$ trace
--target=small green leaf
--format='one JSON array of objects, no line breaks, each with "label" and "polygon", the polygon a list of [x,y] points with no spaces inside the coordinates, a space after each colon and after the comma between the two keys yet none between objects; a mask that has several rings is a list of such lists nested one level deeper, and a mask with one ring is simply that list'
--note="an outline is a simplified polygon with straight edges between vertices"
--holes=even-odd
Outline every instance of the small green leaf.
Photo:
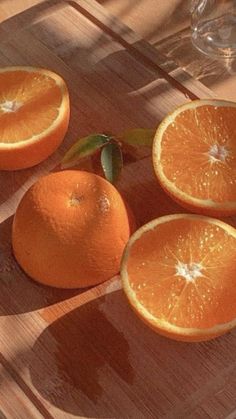
[{"label": "small green leaf", "polygon": [[117,143],[113,142],[108,144],[102,149],[101,156],[101,163],[106,179],[112,183],[115,183],[119,176],[123,166],[123,162],[122,153],[120,147]]},{"label": "small green leaf", "polygon": [[154,137],[156,130],[154,129],[150,129],[136,128],[124,132],[119,138],[121,141],[132,146],[143,146],[152,147],[152,145]]},{"label": "small green leaf", "polygon": [[102,134],[95,134],[79,139],[66,153],[61,162],[61,168],[68,168],[76,165],[81,158],[87,157],[95,153],[98,149],[102,147],[109,142],[111,138],[109,136]]}]

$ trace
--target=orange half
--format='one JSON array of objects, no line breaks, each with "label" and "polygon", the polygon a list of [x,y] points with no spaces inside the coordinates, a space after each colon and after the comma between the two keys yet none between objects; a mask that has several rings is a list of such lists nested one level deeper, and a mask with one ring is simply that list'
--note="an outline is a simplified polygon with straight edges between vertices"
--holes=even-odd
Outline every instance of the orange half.
[{"label": "orange half", "polygon": [[68,128],[70,108],[68,91],[65,82],[60,76],[49,70],[31,67],[5,67],[0,70],[0,169],[7,170],[15,170],[33,166],[46,159],[49,155],[53,153],[62,141]]},{"label": "orange half", "polygon": [[236,214],[236,103],[217,100],[196,100],[179,107],[165,118],[157,130],[153,145],[153,163],[155,172],[160,183],[164,189],[170,196],[184,207],[198,213],[220,216]]},{"label": "orange half", "polygon": [[236,326],[236,230],[224,222],[208,217],[197,215],[178,214],[162,217],[154,220],[143,226],[133,234],[128,243],[123,256],[121,267],[121,276],[124,290],[132,307],[145,323],[161,334],[177,340],[192,341],[208,340],[224,333]]}]

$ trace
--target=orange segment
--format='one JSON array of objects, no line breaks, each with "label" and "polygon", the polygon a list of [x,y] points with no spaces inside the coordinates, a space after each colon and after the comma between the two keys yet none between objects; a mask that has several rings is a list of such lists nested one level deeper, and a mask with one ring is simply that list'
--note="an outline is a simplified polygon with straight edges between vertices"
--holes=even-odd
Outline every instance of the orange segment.
[{"label": "orange segment", "polygon": [[196,212],[202,212],[215,215],[228,215],[236,213],[236,145],[235,141],[236,119],[236,103],[213,100],[201,100],[189,103],[180,107],[165,118],[156,133],[153,148],[153,157],[154,169],[161,184],[170,195],[184,206]]},{"label": "orange segment", "polygon": [[147,224],[139,229],[130,239],[123,258],[121,273],[125,292],[132,305],[144,321],[161,333],[168,334],[175,339],[194,340],[208,339],[228,330],[236,323],[236,230],[230,226],[220,221],[202,216],[198,216],[181,214],[162,217]]},{"label": "orange segment", "polygon": [[0,169],[19,169],[32,166],[47,158],[59,145],[63,139],[67,129],[69,120],[69,98],[67,89],[65,83],[60,76],[48,70],[29,67],[8,67],[0,70]]}]

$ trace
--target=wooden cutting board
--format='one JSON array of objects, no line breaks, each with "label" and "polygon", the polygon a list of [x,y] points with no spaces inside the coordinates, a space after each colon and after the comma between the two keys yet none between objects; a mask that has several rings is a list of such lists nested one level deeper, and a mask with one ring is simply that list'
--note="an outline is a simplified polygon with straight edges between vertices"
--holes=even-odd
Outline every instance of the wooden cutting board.
[{"label": "wooden cutting board", "polygon": [[[212,94],[191,80],[180,81],[180,73],[175,69],[166,76],[163,70],[164,59],[130,31],[92,1],[47,1],[7,20],[0,27],[0,65],[22,64],[44,66],[56,71],[64,77],[70,89],[72,113],[69,131],[62,146],[51,158],[35,168],[17,172],[0,172],[0,359],[1,366],[0,385],[0,414],[10,418],[150,418],[236,418],[236,335],[235,331],[208,343],[196,344],[178,343],[156,335],[138,320],[129,307],[121,289],[119,277],[87,290],[58,290],[37,285],[22,272],[11,254],[11,228],[14,211],[23,193],[40,176],[55,168],[64,152],[75,139],[92,132],[109,131],[115,134],[132,127],[156,127],[167,112],[190,98]],[[154,176],[150,157],[140,155],[138,160],[126,166],[118,187],[127,198],[140,225],[160,215],[183,211],[162,192]]]}]

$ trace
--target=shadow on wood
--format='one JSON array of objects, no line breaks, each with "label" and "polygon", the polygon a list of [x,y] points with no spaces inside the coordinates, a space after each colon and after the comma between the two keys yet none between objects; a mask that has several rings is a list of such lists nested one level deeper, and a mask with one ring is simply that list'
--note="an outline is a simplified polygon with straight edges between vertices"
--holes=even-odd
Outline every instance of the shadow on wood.
[{"label": "shadow on wood", "polygon": [[[61,409],[72,414],[84,414],[89,417],[106,417],[115,415],[115,410],[125,408],[121,404],[126,386],[131,386],[134,378],[134,372],[129,360],[129,345],[122,332],[118,330],[99,308],[105,300],[104,296],[86,304],[60,318],[48,327],[39,338],[33,348],[30,366],[30,373],[33,385],[42,396]],[[114,404],[114,413],[107,407]],[[43,348],[47,348],[45,352]]]},{"label": "shadow on wood", "polygon": [[29,369],[33,385],[42,397],[63,411],[85,417],[108,418],[128,417],[151,418],[162,417],[169,412],[171,418],[193,417],[188,415],[217,392],[224,391],[224,387],[233,383],[236,366],[234,355],[231,349],[235,344],[236,334],[233,332],[219,339],[199,344],[190,344],[172,341],[157,335],[142,323],[133,313],[127,303],[122,291],[118,290],[81,306],[53,322],[38,338],[29,356],[30,360]]},{"label": "shadow on wood", "polygon": [[159,39],[164,38],[170,34],[176,32],[180,27],[189,26],[190,22],[190,18],[189,1],[183,0],[170,0],[166,2],[159,0],[149,0],[148,2],[145,0],[121,0],[118,2],[115,0],[96,0],[101,4],[111,13],[116,16],[127,25],[131,27],[135,32],[140,34],[145,39],[152,43]]}]

